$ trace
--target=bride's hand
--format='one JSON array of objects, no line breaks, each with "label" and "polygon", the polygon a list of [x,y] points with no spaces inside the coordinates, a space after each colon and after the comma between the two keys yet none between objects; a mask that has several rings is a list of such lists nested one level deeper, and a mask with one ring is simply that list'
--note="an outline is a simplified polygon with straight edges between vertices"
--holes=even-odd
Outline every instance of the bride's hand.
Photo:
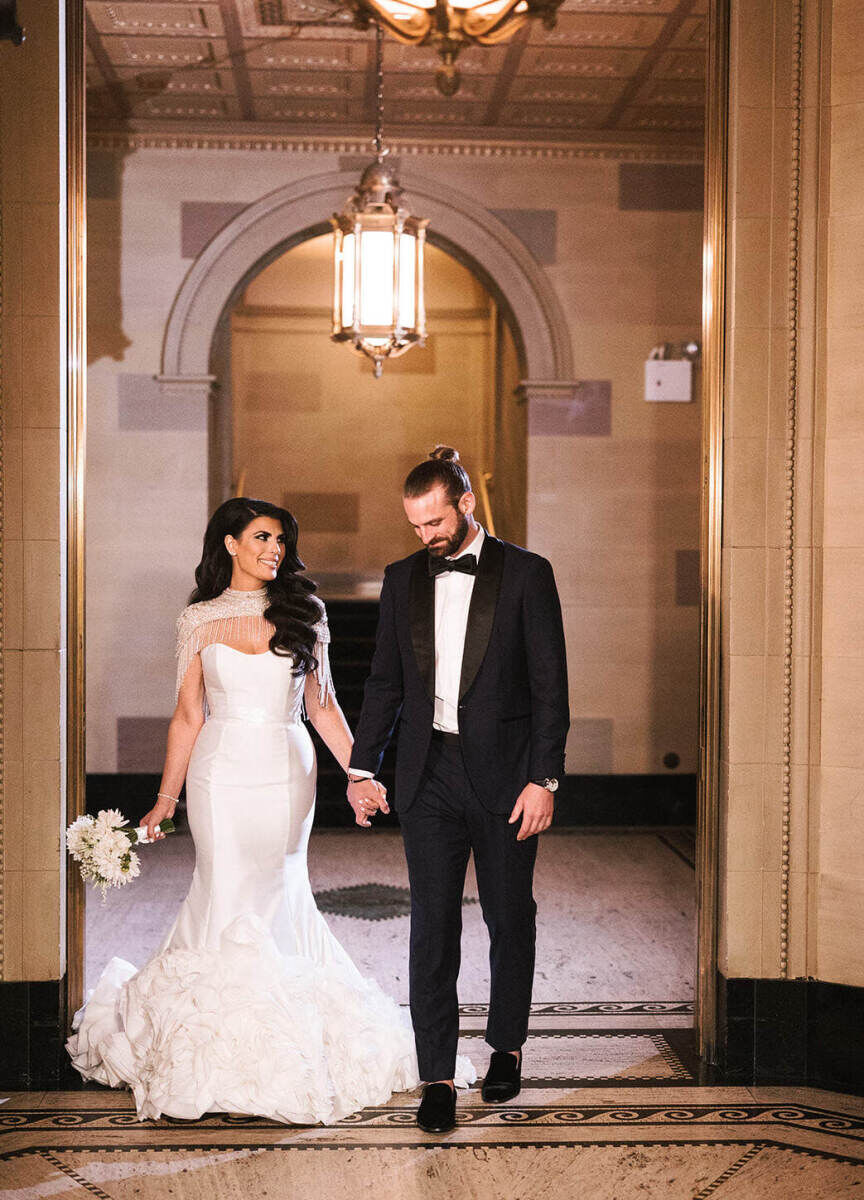
[{"label": "bride's hand", "polygon": [[368,828],[371,824],[370,817],[379,810],[388,814],[389,810],[386,799],[386,788],[379,781],[371,779],[362,779],[354,782],[349,782],[347,789],[347,798],[355,814],[355,820],[358,825]]},{"label": "bride's hand", "polygon": [[157,799],[156,805],[140,820],[140,826],[146,826],[148,839],[152,841],[161,840],[166,835],[158,830],[159,823],[168,818],[173,817],[176,805],[166,800]]}]

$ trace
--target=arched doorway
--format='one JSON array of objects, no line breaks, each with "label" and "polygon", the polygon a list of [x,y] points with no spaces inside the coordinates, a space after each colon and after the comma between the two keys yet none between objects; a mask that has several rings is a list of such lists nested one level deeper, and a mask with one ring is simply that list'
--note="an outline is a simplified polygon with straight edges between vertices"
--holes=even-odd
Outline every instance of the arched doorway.
[{"label": "arched doorway", "polygon": [[[194,386],[210,380],[211,341],[224,309],[248,277],[268,260],[321,229],[328,213],[340,207],[357,182],[353,173],[339,172],[309,178],[276,191],[247,208],[219,232],[197,258],[178,292],[167,324],[162,355],[162,378],[168,383]],[[548,278],[519,240],[497,217],[459,192],[403,170],[402,182],[416,209],[429,218],[432,236],[457,256],[465,256],[487,277],[499,294],[508,297],[523,339],[526,380],[548,384],[570,382],[572,374],[571,340],[560,306]]]},{"label": "arched doorway", "polygon": [[210,367],[215,378],[211,439],[211,507],[237,492],[281,498],[297,517],[318,576],[326,576],[328,591],[361,595],[366,584],[375,592],[386,562],[413,551],[416,541],[401,517],[398,501],[403,476],[434,442],[456,444],[478,489],[482,520],[504,538],[522,544],[525,539],[526,406],[518,388],[523,375],[521,339],[506,301],[492,294],[474,272],[434,244],[428,248],[426,301],[430,332],[425,345],[387,363],[383,378],[374,380],[367,360],[328,340],[332,280],[332,237],[322,233],[293,246],[254,274],[220,319]]}]

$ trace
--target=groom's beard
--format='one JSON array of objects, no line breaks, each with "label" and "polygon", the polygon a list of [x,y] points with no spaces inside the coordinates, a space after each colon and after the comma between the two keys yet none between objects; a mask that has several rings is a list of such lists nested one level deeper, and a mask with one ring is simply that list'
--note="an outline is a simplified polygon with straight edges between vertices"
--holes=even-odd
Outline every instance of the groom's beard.
[{"label": "groom's beard", "polygon": [[427,547],[430,554],[436,557],[445,557],[453,555],[458,551],[468,534],[470,526],[466,516],[457,510],[457,523],[455,531],[449,538],[438,541],[430,542]]}]

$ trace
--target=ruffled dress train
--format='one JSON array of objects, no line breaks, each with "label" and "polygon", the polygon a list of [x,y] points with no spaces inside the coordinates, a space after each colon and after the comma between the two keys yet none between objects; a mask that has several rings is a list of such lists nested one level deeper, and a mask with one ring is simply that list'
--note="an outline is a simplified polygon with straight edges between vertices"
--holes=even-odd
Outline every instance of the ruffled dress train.
[{"label": "ruffled dress train", "polygon": [[[132,1089],[139,1118],[196,1118],[213,1111],[255,1115],[292,1123],[329,1123],[418,1085],[416,1054],[408,1015],[372,980],[362,976],[318,912],[308,878],[306,852],[314,808],[316,763],[313,744],[300,718],[303,681],[291,673],[291,660],[268,653],[247,654],[215,641],[200,649],[210,716],[195,742],[187,776],[187,812],[197,854],[191,888],[159,950],[140,971],[119,957],[111,960],[75,1021],[75,1032],[66,1044],[73,1063],[84,1078]],[[459,1059],[459,1084],[466,1087],[477,1077],[467,1059]]]}]

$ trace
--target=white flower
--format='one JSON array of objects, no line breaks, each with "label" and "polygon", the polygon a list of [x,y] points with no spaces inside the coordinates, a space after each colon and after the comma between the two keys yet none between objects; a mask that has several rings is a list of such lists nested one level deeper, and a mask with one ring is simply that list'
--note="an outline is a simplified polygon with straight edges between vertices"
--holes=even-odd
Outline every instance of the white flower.
[{"label": "white flower", "polygon": [[99,811],[96,818],[96,825],[101,830],[109,831],[128,824],[128,821],[119,810],[113,809]]},{"label": "white flower", "polygon": [[89,815],[81,816],[67,828],[66,837],[68,851],[78,863],[82,879],[91,882],[101,891],[104,903],[108,887],[124,886],[140,875],[140,859],[132,849],[134,841],[124,829],[131,824],[118,809],[99,810],[95,818]]},{"label": "white flower", "polygon": [[78,860],[88,850],[91,843],[92,829],[95,823],[93,817],[89,815],[84,815],[77,818],[68,828],[66,832],[66,842],[68,851]]}]

